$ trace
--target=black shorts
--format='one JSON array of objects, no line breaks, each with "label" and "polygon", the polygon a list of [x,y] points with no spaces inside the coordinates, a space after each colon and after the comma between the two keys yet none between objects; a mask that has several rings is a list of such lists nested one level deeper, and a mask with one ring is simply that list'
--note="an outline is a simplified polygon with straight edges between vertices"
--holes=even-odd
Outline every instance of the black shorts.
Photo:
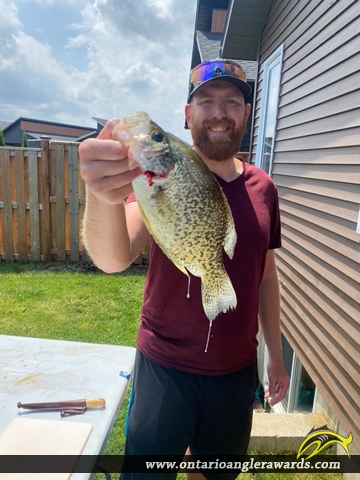
[{"label": "black shorts", "polygon": [[[257,385],[257,362],[235,373],[219,376],[208,376],[189,373],[167,368],[153,362],[137,350],[133,380],[133,388],[128,415],[127,437],[125,451],[125,455],[184,455],[188,446],[194,458],[204,455],[244,455],[247,450],[251,431],[254,396]],[[147,474],[123,473],[120,479],[125,480],[145,479]],[[166,480],[175,479],[177,474],[155,474],[157,479]],[[221,478],[230,480],[237,477],[239,473],[222,472]],[[219,473],[209,471],[204,475],[207,479],[220,478]]]}]

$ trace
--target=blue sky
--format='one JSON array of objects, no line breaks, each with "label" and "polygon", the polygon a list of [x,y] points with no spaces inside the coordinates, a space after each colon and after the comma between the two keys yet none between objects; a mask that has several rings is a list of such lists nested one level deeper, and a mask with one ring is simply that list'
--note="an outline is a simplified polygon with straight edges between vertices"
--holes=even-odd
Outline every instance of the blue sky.
[{"label": "blue sky", "polygon": [[87,126],[96,126],[92,117],[108,118],[125,116],[139,110],[147,111],[154,121],[163,128],[190,142],[190,135],[184,128],[184,106],[186,99],[197,0],[0,0],[0,120],[12,122],[20,116]]}]

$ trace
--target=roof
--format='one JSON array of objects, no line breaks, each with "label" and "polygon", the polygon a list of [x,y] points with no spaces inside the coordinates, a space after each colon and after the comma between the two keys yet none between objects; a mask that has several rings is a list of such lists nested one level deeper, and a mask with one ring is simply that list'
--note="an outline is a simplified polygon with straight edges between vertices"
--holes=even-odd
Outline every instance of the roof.
[{"label": "roof", "polygon": [[0,121],[0,130],[3,130],[13,122]]},{"label": "roof", "polygon": [[30,122],[34,124],[44,124],[52,126],[65,127],[76,129],[81,129],[90,130],[88,131],[94,130],[94,127],[88,127],[65,123],[42,120],[32,118],[24,117],[20,117],[15,120],[16,121],[11,122],[7,122],[7,124],[4,130],[10,128],[14,125],[19,122]]},{"label": "roof", "polygon": [[39,142],[44,139],[66,141],[78,141],[78,139],[93,133],[98,134],[98,127],[86,127],[78,125],[47,121],[24,117],[20,117],[11,123],[7,122],[7,123],[3,130],[6,142],[10,144],[14,144],[19,142],[19,132],[25,131],[29,142]]},{"label": "roof", "polygon": [[259,38],[264,27],[272,2],[272,0],[251,0],[251,3],[247,0],[230,0],[229,4],[227,17],[220,50],[220,56],[224,58],[235,58],[255,61],[257,57]]},{"label": "roof", "polygon": [[105,125],[107,121],[107,120],[102,118],[96,117],[92,117],[93,119],[94,120],[99,124],[103,126],[105,126]]},{"label": "roof", "polygon": [[97,137],[99,132],[98,131],[94,131],[80,137],[75,140],[77,142],[81,142],[85,140],[86,139],[91,138],[95,138]]},{"label": "roof", "polygon": [[[32,142],[38,142],[42,140],[60,141],[71,142],[76,142],[81,141],[76,137],[72,136],[60,135],[53,134],[49,135],[40,133],[28,132],[30,131],[25,130],[28,140],[29,144]],[[98,132],[95,131],[96,136]]]}]

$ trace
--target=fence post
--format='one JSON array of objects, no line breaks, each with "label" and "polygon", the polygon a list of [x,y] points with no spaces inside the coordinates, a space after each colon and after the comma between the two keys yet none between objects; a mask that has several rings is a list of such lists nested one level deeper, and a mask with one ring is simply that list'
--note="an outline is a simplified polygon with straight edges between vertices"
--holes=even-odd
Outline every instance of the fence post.
[{"label": "fence post", "polygon": [[65,183],[64,160],[64,152],[65,150],[64,145],[55,145],[56,159],[56,175],[55,180],[56,202],[56,216],[57,232],[56,230],[57,238],[57,261],[66,261],[66,241],[65,218]]},{"label": "fence post", "polygon": [[5,258],[8,261],[14,261],[13,229],[12,208],[11,188],[10,167],[10,150],[6,150],[4,149],[1,154],[2,162],[2,174],[3,190],[4,212],[4,236]]},{"label": "fence post", "polygon": [[28,151],[28,161],[29,183],[29,192],[30,214],[30,228],[31,250],[31,257],[32,261],[40,261],[40,246],[39,223],[39,209],[38,186],[38,166],[37,151]]},{"label": "fence post", "polygon": [[17,247],[18,257],[20,261],[28,261],[26,226],[26,214],[25,191],[25,183],[24,181],[25,177],[24,166],[24,151],[20,150],[15,150],[14,166],[15,182],[16,202],[17,206],[16,210],[17,226]]},{"label": "fence post", "polygon": [[50,188],[49,171],[50,155],[49,140],[41,140],[41,156],[39,160],[39,201],[42,205],[42,209],[40,212],[40,236],[41,248],[44,262],[50,261],[51,255],[51,232],[50,209]]},{"label": "fence post", "polygon": [[70,237],[71,241],[70,250],[70,255],[71,261],[79,261],[79,204],[78,171],[78,149],[77,145],[69,145],[69,153],[68,157],[69,161],[69,183],[70,205]]}]

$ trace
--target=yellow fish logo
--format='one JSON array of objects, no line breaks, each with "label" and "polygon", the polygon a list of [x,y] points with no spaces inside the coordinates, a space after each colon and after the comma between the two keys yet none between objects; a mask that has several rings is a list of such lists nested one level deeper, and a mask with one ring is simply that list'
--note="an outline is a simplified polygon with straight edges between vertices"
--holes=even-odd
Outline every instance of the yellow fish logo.
[{"label": "yellow fish logo", "polygon": [[347,438],[328,429],[327,425],[325,425],[316,430],[313,428],[309,433],[300,446],[297,454],[297,458],[304,454],[309,448],[314,447],[313,451],[304,459],[308,459],[318,454],[333,444],[337,443],[343,447],[349,458],[350,456],[348,446],[353,440],[351,432]]}]

